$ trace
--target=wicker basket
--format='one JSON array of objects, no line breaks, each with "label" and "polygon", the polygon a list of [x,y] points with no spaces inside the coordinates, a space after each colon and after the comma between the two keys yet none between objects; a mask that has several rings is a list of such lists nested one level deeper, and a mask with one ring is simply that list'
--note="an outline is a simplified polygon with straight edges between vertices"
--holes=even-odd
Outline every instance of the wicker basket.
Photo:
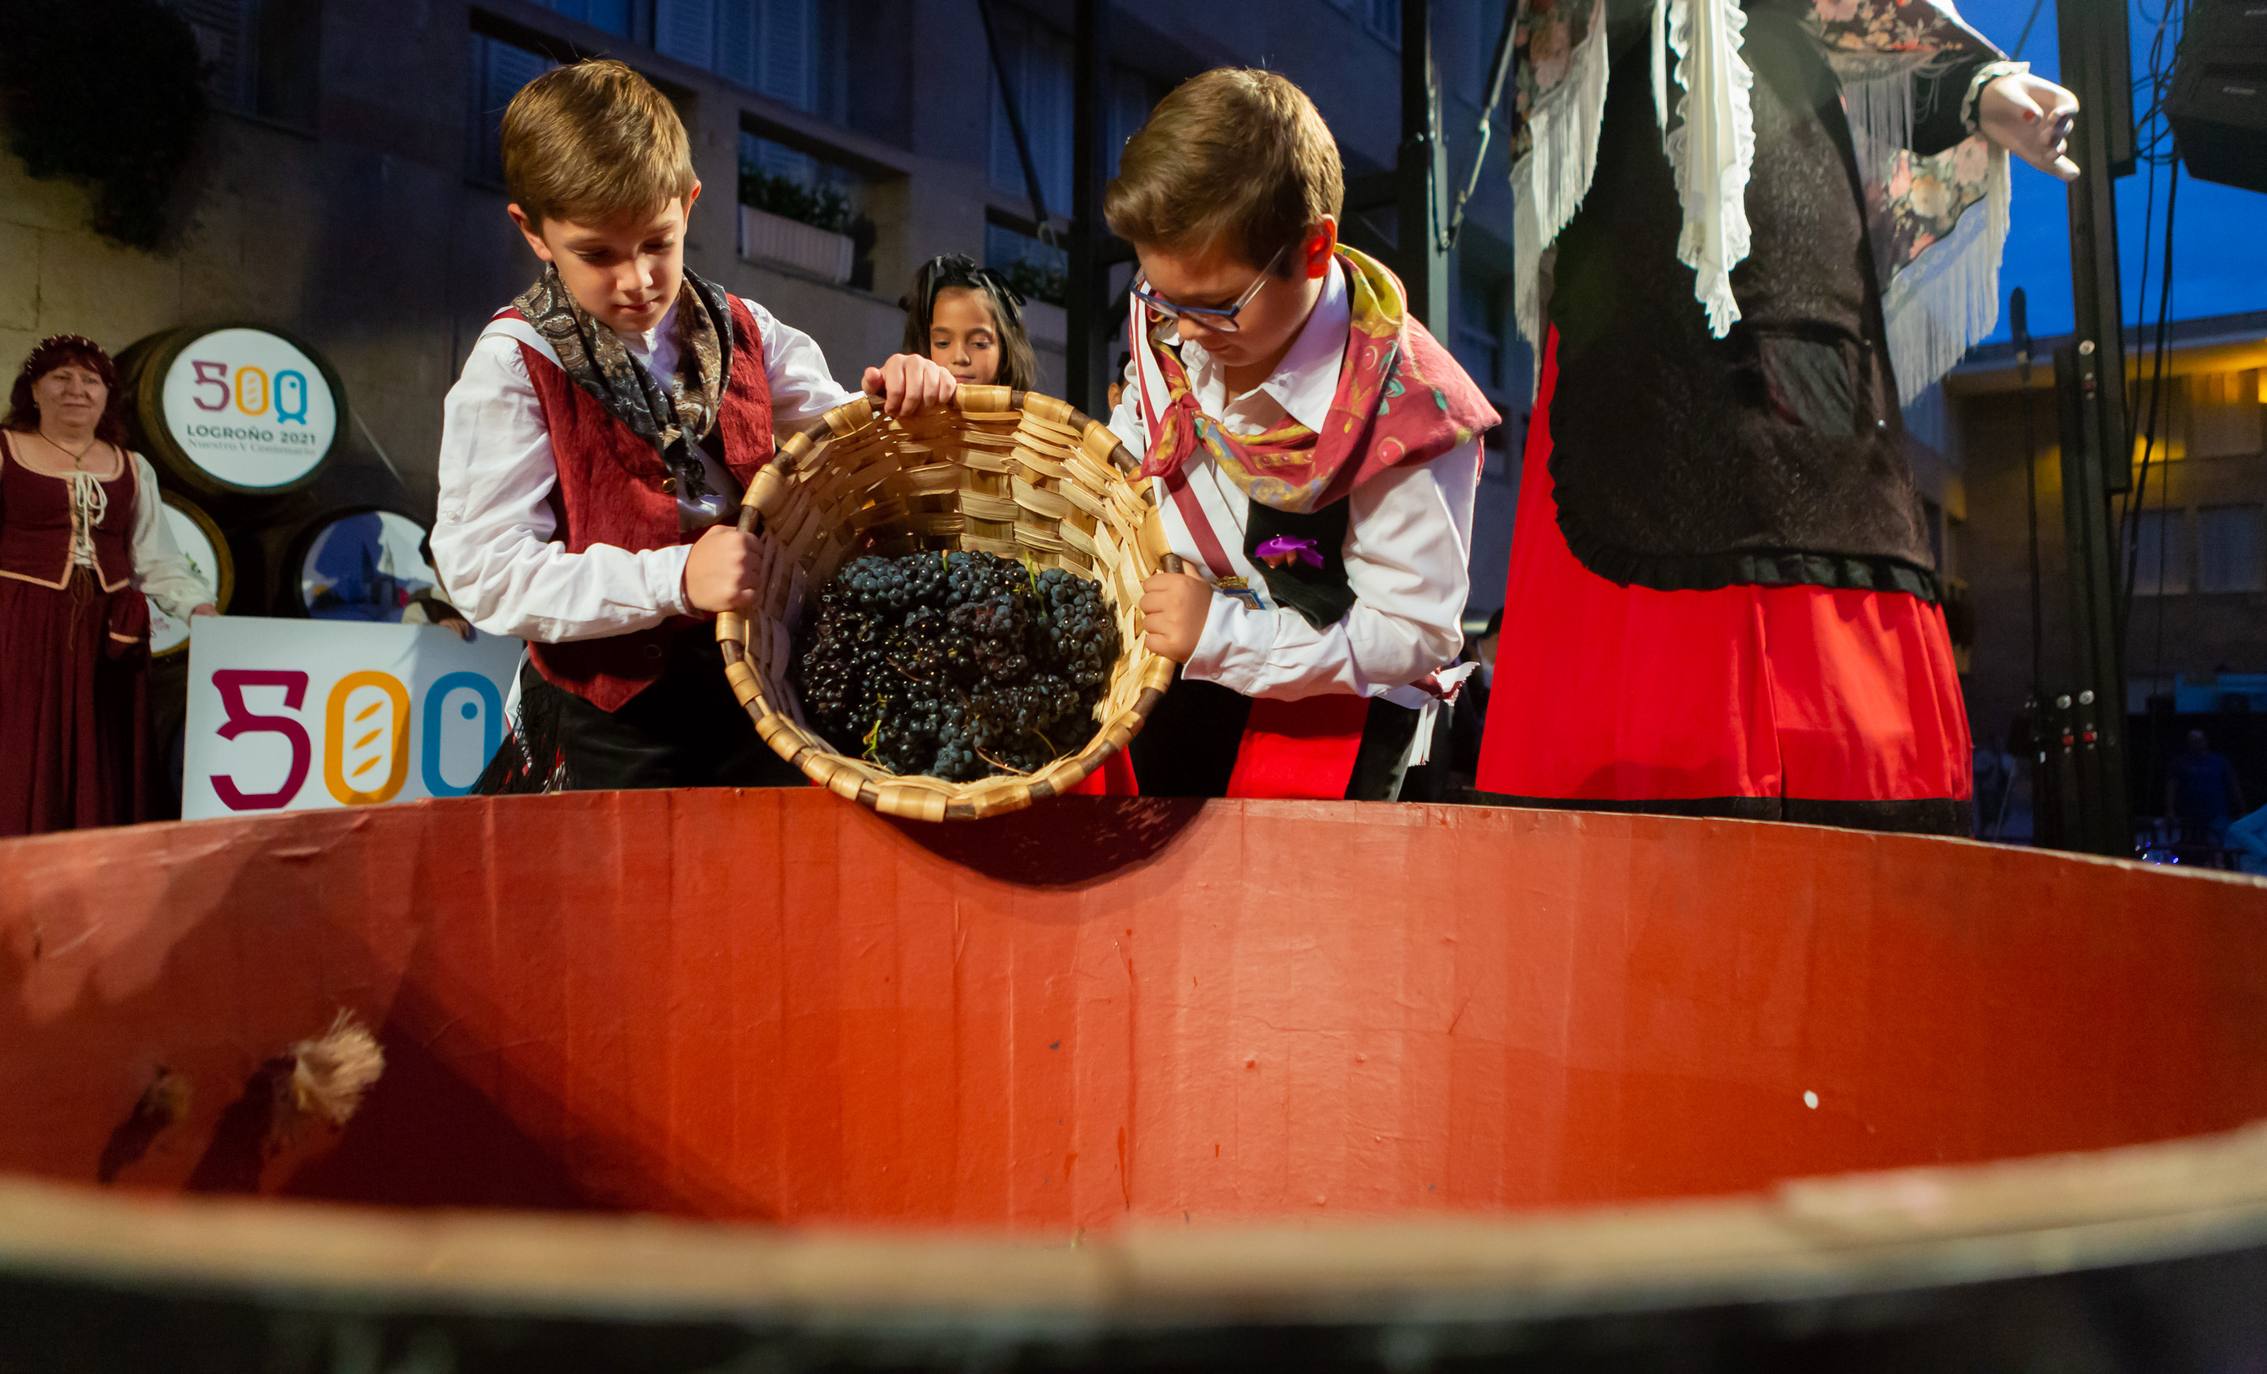
[{"label": "wicker basket", "polygon": [[[902,423],[887,420],[867,398],[844,404],[788,440],[751,486],[740,524],[745,531],[763,525],[758,602],[751,613],[720,615],[716,628],[731,684],[766,744],[820,785],[888,815],[925,820],[975,819],[1012,812],[1077,786],[1133,738],[1174,676],[1175,665],[1145,646],[1138,604],[1141,586],[1154,571],[1179,565],[1168,553],[1147,481],[1130,475],[1134,463],[1109,429],[1056,398],[994,386],[963,386],[951,408]],[[1091,739],[1038,772],[956,783],[926,775],[900,775],[837,751],[808,726],[790,682],[791,640],[808,598],[851,559],[869,553],[896,555],[928,549],[983,551],[1096,577],[1117,621],[1121,645]]]}]

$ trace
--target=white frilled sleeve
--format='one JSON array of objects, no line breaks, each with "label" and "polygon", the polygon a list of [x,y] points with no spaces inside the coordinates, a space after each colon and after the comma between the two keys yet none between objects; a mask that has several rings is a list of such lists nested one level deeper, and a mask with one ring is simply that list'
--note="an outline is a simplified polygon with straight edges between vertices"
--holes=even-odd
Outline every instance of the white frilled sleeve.
[{"label": "white frilled sleeve", "polygon": [[131,545],[134,584],[168,615],[185,621],[194,608],[215,602],[216,591],[182,554],[165,519],[156,475],[150,463],[139,454],[132,454],[139,482]]}]

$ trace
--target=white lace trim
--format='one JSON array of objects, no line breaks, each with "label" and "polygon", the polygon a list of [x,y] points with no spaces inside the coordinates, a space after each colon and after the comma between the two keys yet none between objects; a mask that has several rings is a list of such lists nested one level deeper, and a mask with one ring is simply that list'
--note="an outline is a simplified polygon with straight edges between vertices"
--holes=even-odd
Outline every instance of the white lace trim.
[{"label": "white lace trim", "polygon": [[1723,338],[1741,315],[1730,284],[1730,274],[1748,255],[1752,236],[1744,202],[1755,152],[1752,98],[1753,74],[1741,54],[1746,17],[1733,0],[1666,0],[1667,22],[1654,30],[1656,72],[1667,64],[1658,46],[1665,41],[1676,56],[1674,79],[1686,94],[1678,100],[1678,125],[1667,134],[1666,145],[1685,218],[1678,245],[1678,258],[1696,272],[1695,295],[1706,311],[1712,335]]},{"label": "white lace trim", "polygon": [[1604,8],[1601,4],[1585,38],[1569,55],[1569,78],[1549,92],[1527,115],[1530,149],[1513,165],[1515,323],[1521,335],[1539,351],[1543,337],[1540,316],[1540,276],[1542,256],[1576,214],[1594,179],[1609,75]]},{"label": "white lace trim", "polygon": [[72,510],[72,563],[76,566],[100,570],[92,535],[107,516],[109,504],[107,490],[93,474],[76,470],[68,477]]},{"label": "white lace trim", "polygon": [[2010,224],[2011,181],[2006,152],[1994,146],[1984,202],[1962,213],[1950,234],[1896,274],[1884,292],[1883,311],[1891,364],[1898,382],[1900,404],[1908,404],[1957,364],[1966,351],[1996,327],[1999,309],[1999,281],[2003,250]]}]

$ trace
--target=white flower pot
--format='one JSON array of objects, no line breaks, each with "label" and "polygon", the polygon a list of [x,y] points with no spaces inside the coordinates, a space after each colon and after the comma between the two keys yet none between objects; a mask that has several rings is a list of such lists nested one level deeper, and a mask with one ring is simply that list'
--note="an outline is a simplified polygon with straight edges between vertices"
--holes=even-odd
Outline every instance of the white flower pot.
[{"label": "white flower pot", "polygon": [[744,258],[765,261],[793,268],[836,283],[846,283],[851,278],[854,250],[850,236],[825,230],[750,206],[741,205],[739,254]]}]

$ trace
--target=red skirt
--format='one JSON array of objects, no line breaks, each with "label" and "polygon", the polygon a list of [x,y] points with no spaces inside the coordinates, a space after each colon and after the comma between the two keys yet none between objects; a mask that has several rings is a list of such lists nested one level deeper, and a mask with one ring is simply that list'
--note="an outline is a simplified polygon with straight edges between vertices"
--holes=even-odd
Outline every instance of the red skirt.
[{"label": "red skirt", "polygon": [[1500,641],[1477,780],[1481,790],[1544,802],[1927,830],[1962,830],[1972,789],[1970,737],[1954,658],[1941,607],[1907,594],[1796,585],[1669,591],[1615,584],[1589,571],[1571,553],[1560,530],[1550,472],[1549,402],[1555,385],[1555,337],[1546,349],[1538,406],[1528,435]]},{"label": "red skirt", "polygon": [[61,590],[0,577],[0,777],[0,838],[143,820],[148,814],[146,679],[147,641],[121,645],[111,635],[111,604],[115,597],[141,597],[132,587],[107,595],[83,569]]}]

